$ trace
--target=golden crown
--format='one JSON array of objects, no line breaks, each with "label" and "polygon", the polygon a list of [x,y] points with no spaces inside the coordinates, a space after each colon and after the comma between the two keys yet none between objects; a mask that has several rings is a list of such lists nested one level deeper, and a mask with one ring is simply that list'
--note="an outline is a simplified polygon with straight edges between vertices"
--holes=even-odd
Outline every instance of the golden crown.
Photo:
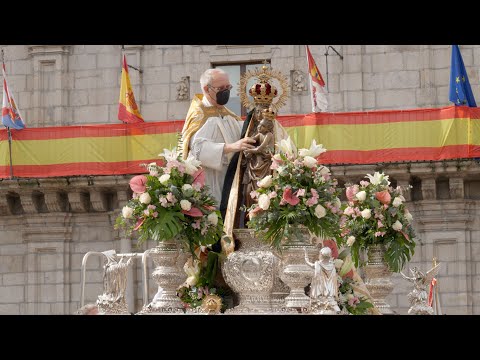
[{"label": "golden crown", "polygon": [[271,108],[270,108],[262,110],[262,114],[263,118],[269,120],[275,120],[275,115],[276,115],[275,111]]},{"label": "golden crown", "polygon": [[264,64],[262,67],[263,74],[262,72],[258,77],[259,82],[252,85],[253,86],[249,89],[249,93],[253,98],[255,104],[271,104],[273,100],[278,94],[276,87],[270,84],[268,81],[270,77],[266,73],[267,68]]},{"label": "golden crown", "polygon": [[[279,108],[286,104],[286,100],[288,96],[288,80],[281,72],[274,70],[264,65],[260,68],[255,68],[255,70],[248,70],[241,76],[239,86],[239,92],[242,105],[246,107],[249,110],[260,104],[265,104],[270,106],[274,111],[278,111]],[[248,82],[252,77],[256,77],[259,81],[248,89],[248,94],[253,97],[253,102],[248,99],[246,86]],[[270,83],[275,78],[280,84],[282,92],[279,94],[277,88]],[[277,101],[273,101],[278,96]]]}]

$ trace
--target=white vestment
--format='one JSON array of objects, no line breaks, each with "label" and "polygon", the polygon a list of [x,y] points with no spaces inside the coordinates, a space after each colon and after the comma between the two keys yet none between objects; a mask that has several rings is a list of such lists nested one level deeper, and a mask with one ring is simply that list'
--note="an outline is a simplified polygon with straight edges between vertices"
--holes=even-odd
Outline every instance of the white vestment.
[{"label": "white vestment", "polygon": [[[225,116],[209,117],[204,124],[195,134],[191,139],[190,144],[190,152],[197,160],[201,161],[201,167],[205,170],[206,180],[205,184],[209,186],[210,192],[217,201],[217,208],[219,208],[221,200],[224,181],[229,163],[234,153],[224,154],[224,145],[236,142],[241,139],[241,132],[243,121],[239,121],[230,115]],[[205,106],[212,106],[205,97],[201,100]]]}]

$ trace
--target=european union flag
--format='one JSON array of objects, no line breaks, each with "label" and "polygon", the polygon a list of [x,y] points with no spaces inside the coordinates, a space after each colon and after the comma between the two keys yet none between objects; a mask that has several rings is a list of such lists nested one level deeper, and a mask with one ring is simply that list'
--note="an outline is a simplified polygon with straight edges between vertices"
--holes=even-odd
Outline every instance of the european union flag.
[{"label": "european union flag", "polygon": [[451,69],[450,82],[449,100],[456,105],[466,105],[470,107],[476,107],[476,104],[471,88],[463,61],[458,45],[452,45]]}]

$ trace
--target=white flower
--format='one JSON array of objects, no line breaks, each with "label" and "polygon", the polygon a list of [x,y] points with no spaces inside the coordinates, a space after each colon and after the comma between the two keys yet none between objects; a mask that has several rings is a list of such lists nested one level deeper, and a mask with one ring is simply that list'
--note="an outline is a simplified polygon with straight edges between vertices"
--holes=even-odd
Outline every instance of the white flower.
[{"label": "white flower", "polygon": [[200,261],[196,259],[194,260],[190,257],[184,265],[183,269],[188,276],[188,277],[185,282],[188,286],[192,286],[196,285],[199,279],[200,271],[201,270],[200,265]]},{"label": "white flower", "polygon": [[148,170],[150,175],[153,176],[157,176],[158,174],[158,167],[156,162],[153,162],[149,164],[148,163],[147,168]]},{"label": "white flower", "polygon": [[337,196],[334,201],[334,203],[335,207],[340,208],[341,206],[341,202],[339,198]]},{"label": "white flower", "polygon": [[184,199],[180,201],[180,205],[182,209],[186,211],[190,211],[192,205],[190,201]]},{"label": "white flower", "polygon": [[349,236],[347,240],[347,245],[351,247],[354,243],[356,240],[357,239],[353,236]]},{"label": "white flower", "polygon": [[413,219],[413,217],[410,212],[406,209],[404,215],[406,220],[410,223]]},{"label": "white flower", "polygon": [[286,140],[284,139],[281,140],[279,144],[277,144],[277,145],[280,150],[281,151],[287,155],[293,155],[293,150],[290,137],[289,136]]},{"label": "white flower", "polygon": [[133,214],[133,209],[127,206],[124,206],[122,209],[122,215],[125,219],[129,219],[132,218]]},{"label": "white flower", "polygon": [[139,198],[139,201],[144,204],[150,204],[151,200],[151,198],[148,192],[144,192],[146,193],[142,193]]},{"label": "white flower", "polygon": [[397,220],[392,226],[393,229],[397,231],[400,231],[401,230],[403,226],[402,223]]},{"label": "white flower", "polygon": [[326,214],[326,209],[320,204],[315,207],[315,216],[316,214],[317,218],[321,218],[325,216]]},{"label": "white flower", "polygon": [[199,166],[201,165],[201,161],[196,160],[194,156],[191,154],[190,154],[184,163],[185,163],[185,172],[190,175],[192,175],[197,171]]},{"label": "white flower", "polygon": [[323,144],[321,144],[317,145],[315,139],[313,139],[311,144],[310,149],[300,149],[299,151],[299,155],[304,157],[306,156],[317,157],[321,154],[327,151],[324,147],[323,149]]},{"label": "white flower", "polygon": [[316,166],[317,162],[318,161],[314,158],[309,156],[305,156],[303,162],[306,167],[311,168],[315,166]]},{"label": "white flower", "polygon": [[215,226],[217,225],[218,221],[218,216],[216,212],[211,212],[207,217],[207,221],[211,224]]},{"label": "white flower", "polygon": [[360,201],[364,201],[366,198],[366,193],[365,191],[361,191],[357,193],[356,192],[355,197]]},{"label": "white flower", "polygon": [[270,205],[270,199],[267,194],[262,194],[259,196],[258,203],[259,207],[264,210],[268,210],[268,209]]},{"label": "white flower", "polygon": [[365,210],[361,211],[361,214],[364,219],[368,219],[371,218],[371,210],[369,209],[363,209]]},{"label": "white flower", "polygon": [[274,159],[277,161],[282,161],[281,155],[277,153],[277,154],[274,155],[273,158]]},{"label": "white flower", "polygon": [[271,186],[272,184],[272,175],[268,175],[258,182],[258,186],[262,188],[267,188]]},{"label": "white flower", "polygon": [[342,266],[343,264],[343,260],[342,259],[338,259],[338,258],[334,260],[335,267],[338,271]]},{"label": "white flower", "polygon": [[163,156],[167,161],[168,162],[177,160],[178,155],[175,148],[171,150],[171,151],[167,149],[164,149],[164,152],[159,154],[159,156]]},{"label": "white flower", "polygon": [[401,198],[399,197],[395,197],[392,204],[395,207],[399,207],[403,202]]},{"label": "white flower", "polygon": [[387,182],[387,185],[390,185],[390,183],[388,180],[389,176],[384,174],[384,173],[375,172],[373,176],[369,174],[368,174],[364,177],[368,177],[370,181],[373,185],[378,185],[384,178]]},{"label": "white flower", "polygon": [[168,174],[164,174],[159,177],[159,179],[160,183],[164,185],[166,185],[169,179],[170,179],[170,175]]},{"label": "white flower", "polygon": [[320,170],[320,174],[323,176],[331,174],[330,173],[330,172],[329,168],[325,166],[321,166]]},{"label": "white flower", "polygon": [[182,187],[182,191],[185,192],[191,190],[193,190],[193,187],[189,184],[184,184]]}]

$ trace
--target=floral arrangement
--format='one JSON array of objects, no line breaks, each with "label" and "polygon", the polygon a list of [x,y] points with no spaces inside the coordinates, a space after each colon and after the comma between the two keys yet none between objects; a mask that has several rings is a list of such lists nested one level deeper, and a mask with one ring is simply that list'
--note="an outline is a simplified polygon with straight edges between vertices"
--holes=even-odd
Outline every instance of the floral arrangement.
[{"label": "floral arrangement", "polygon": [[369,308],[373,308],[373,304],[369,301],[367,296],[361,291],[362,287],[359,275],[357,274],[351,257],[348,248],[339,253],[339,251],[335,241],[328,239],[323,241],[323,245],[329,247],[332,251],[332,255],[337,273],[337,282],[339,287],[338,292],[338,298],[337,302],[342,313],[357,315],[362,315],[367,313]]},{"label": "floral arrangement", "polygon": [[133,196],[122,209],[122,214],[117,218],[115,228],[124,227],[129,235],[135,230],[139,235],[139,243],[151,239],[157,242],[181,239],[192,254],[200,247],[204,249],[209,248],[221,238],[223,227],[223,223],[219,211],[215,208],[216,203],[209,193],[205,181],[204,171],[200,166],[200,162],[191,157],[183,160],[181,154],[173,150],[164,149],[162,165],[155,163],[144,165],[148,169],[149,175],[139,175],[132,178],[129,184],[133,192]]},{"label": "floral arrangement", "polygon": [[282,239],[294,236],[298,231],[298,226],[305,226],[309,231],[317,236],[339,238],[340,233],[339,222],[341,211],[341,203],[339,199],[340,190],[336,188],[337,180],[332,177],[329,169],[318,162],[317,157],[327,150],[313,140],[310,149],[300,149],[296,155],[291,146],[290,138],[279,143],[279,152],[272,157],[272,163],[273,175],[269,175],[257,183],[259,189],[251,192],[250,196],[258,201],[247,209],[249,218],[247,226],[254,229],[258,236],[275,248],[280,249]]},{"label": "floral arrangement", "polygon": [[359,184],[348,186],[346,192],[348,203],[344,209],[342,223],[342,234],[346,240],[347,245],[351,248],[351,254],[356,266],[358,266],[360,249],[366,250],[370,245],[381,244],[385,245],[386,250],[384,259],[392,272],[399,272],[414,253],[415,244],[414,240],[415,234],[411,224],[412,216],[406,207],[403,193],[406,189],[398,186],[394,189],[390,185],[389,176],[375,171],[374,175],[368,174],[364,177],[370,181],[361,180]]}]

